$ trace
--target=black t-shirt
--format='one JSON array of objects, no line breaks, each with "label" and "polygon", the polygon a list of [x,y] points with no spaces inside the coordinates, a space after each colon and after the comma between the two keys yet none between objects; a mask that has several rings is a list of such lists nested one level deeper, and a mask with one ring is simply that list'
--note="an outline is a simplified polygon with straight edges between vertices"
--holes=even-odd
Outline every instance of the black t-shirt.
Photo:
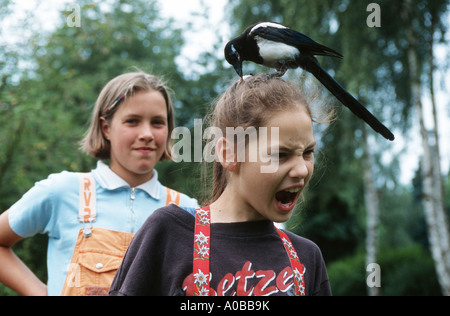
[{"label": "black t-shirt", "polygon": [[[110,295],[155,295],[164,296],[185,295],[192,292],[193,282],[193,251],[195,218],[189,213],[173,204],[154,212],[136,234],[127,252],[110,289]],[[295,295],[293,276],[290,261],[279,235],[271,221],[255,221],[253,222],[225,223],[211,223],[210,271],[211,275],[210,291],[219,296],[244,295],[262,296],[267,295]],[[313,242],[289,232],[286,232],[297,252],[301,262],[305,267],[305,279],[306,295],[332,295],[324,261],[319,248]]]}]

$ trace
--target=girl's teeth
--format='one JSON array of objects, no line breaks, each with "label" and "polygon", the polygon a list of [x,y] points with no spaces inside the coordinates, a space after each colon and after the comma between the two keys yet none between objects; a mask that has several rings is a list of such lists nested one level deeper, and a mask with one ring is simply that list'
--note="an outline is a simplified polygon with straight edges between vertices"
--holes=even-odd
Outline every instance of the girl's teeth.
[{"label": "girl's teeth", "polygon": [[291,188],[293,189],[284,190],[290,193],[296,193],[300,191],[300,188]]}]

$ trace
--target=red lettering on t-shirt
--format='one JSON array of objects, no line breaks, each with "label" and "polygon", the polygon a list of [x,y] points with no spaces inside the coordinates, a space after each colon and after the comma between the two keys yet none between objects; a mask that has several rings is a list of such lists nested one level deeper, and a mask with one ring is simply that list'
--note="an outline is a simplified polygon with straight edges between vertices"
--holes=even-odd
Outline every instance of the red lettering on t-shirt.
[{"label": "red lettering on t-shirt", "polygon": [[183,290],[186,294],[186,296],[193,296],[194,291],[193,286],[194,282],[193,281],[193,273],[191,273],[185,278],[182,284],[182,288]]},{"label": "red lettering on t-shirt", "polygon": [[261,270],[256,272],[255,276],[257,277],[255,278],[261,278],[261,279],[257,284],[255,287],[253,295],[258,296],[267,296],[277,292],[279,291],[275,285],[269,286],[270,283],[275,279],[276,275],[274,271],[270,270],[262,271]]},{"label": "red lettering on t-shirt", "polygon": [[[255,272],[252,268],[252,263],[248,260],[243,266],[241,270],[236,272],[235,275],[228,273],[221,279],[217,286],[217,292],[211,285],[209,295],[212,296],[252,296],[265,296],[272,295],[278,292],[286,292],[294,286],[293,273],[292,268],[288,266],[277,274],[274,270],[259,270]],[[193,273],[190,273],[184,280],[182,284],[182,289],[186,294],[188,296],[192,296],[194,291],[193,286]],[[211,280],[212,282],[214,277],[211,273]],[[251,285],[256,283],[256,285]]]},{"label": "red lettering on t-shirt", "polygon": [[294,283],[293,278],[293,273],[292,269],[289,265],[279,273],[276,280],[276,285],[279,290],[283,292],[287,291],[291,288]]},{"label": "red lettering on t-shirt", "polygon": [[247,261],[244,265],[241,271],[236,272],[236,279],[240,281],[238,281],[237,290],[237,296],[249,296],[251,295],[253,291],[253,287],[248,290],[249,291],[246,290],[248,282],[247,281],[252,278],[254,277],[255,273],[253,270],[250,270],[252,265],[251,261]]},{"label": "red lettering on t-shirt", "polygon": [[[227,273],[218,285],[217,291],[217,295],[220,296],[227,296],[227,292],[233,287],[235,283],[235,279],[232,273]],[[229,294],[229,296],[233,296],[235,293],[235,291],[233,291],[233,292]]]}]

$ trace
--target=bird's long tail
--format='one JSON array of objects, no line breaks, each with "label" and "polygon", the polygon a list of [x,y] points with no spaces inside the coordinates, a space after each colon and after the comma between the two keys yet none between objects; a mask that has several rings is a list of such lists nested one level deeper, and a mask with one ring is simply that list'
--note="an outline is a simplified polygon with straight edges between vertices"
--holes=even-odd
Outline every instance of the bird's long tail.
[{"label": "bird's long tail", "polygon": [[336,98],[353,112],[357,116],[364,121],[374,130],[379,133],[387,139],[393,141],[395,138],[391,131],[385,126],[373,115],[358,101],[349,93],[336,81],[322,68],[316,59],[313,56],[306,61],[302,61],[301,66],[303,68],[314,75]]}]

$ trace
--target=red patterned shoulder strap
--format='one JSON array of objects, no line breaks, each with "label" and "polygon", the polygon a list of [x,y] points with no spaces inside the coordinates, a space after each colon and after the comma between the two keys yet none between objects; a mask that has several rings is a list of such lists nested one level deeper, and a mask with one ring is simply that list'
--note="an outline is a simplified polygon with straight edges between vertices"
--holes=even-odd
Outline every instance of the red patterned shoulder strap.
[{"label": "red patterned shoulder strap", "polygon": [[194,239],[193,268],[194,296],[209,296],[210,269],[209,265],[210,249],[210,210],[209,206],[204,208],[196,209],[195,216],[195,232]]},{"label": "red patterned shoulder strap", "polygon": [[305,282],[304,277],[305,269],[304,265],[300,261],[298,255],[292,243],[286,233],[277,228],[276,229],[282,241],[291,263],[291,267],[293,271],[294,276],[295,288],[297,296],[305,296]]}]

